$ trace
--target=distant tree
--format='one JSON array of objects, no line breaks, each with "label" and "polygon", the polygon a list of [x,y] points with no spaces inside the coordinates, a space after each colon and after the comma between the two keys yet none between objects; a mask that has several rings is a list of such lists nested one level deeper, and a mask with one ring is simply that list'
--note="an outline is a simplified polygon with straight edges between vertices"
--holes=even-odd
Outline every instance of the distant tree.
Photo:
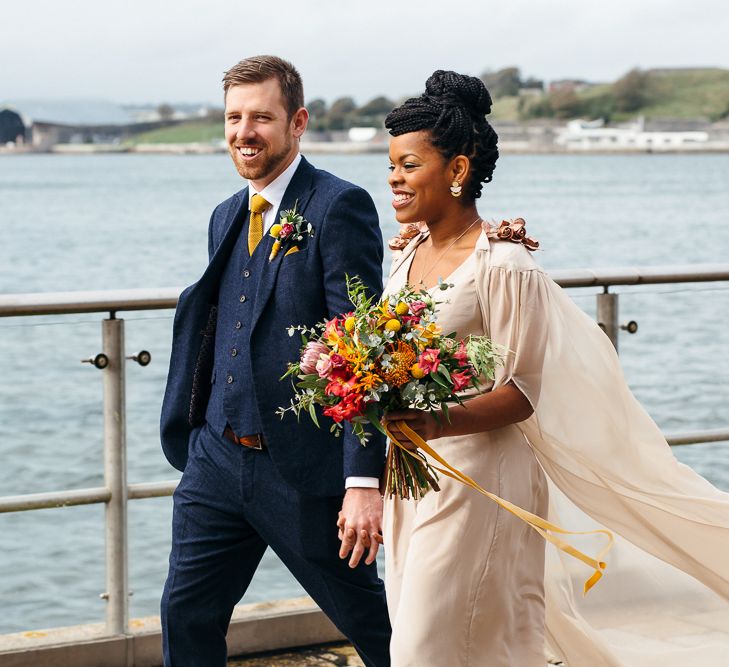
[{"label": "distant tree", "polygon": [[161,120],[166,121],[172,120],[174,116],[174,110],[172,106],[166,103],[158,105],[157,112]]},{"label": "distant tree", "polygon": [[15,143],[21,136],[21,142],[25,140],[26,129],[19,114],[9,109],[2,109],[0,112],[0,145],[9,142]]},{"label": "distant tree", "polygon": [[357,116],[385,116],[397,105],[393,101],[384,96],[378,96],[368,102],[357,110]]},{"label": "distant tree", "polygon": [[208,120],[218,122],[223,122],[225,118],[225,113],[223,109],[215,108],[211,107],[207,109],[205,117],[207,121]]},{"label": "distant tree", "polygon": [[327,105],[324,99],[318,98],[308,102],[306,105],[308,111],[311,118],[316,119],[321,118],[325,116],[327,112]]},{"label": "distant tree", "polygon": [[520,89],[522,85],[519,68],[515,67],[508,67],[495,72],[484,72],[480,77],[488,89],[493,99],[501,97],[518,95]]},{"label": "distant tree", "polygon": [[521,89],[531,89],[544,90],[544,81],[533,77],[529,77],[529,78],[521,82]]},{"label": "distant tree", "polygon": [[306,107],[309,113],[309,123],[308,127],[310,131],[324,131],[328,129],[327,114],[327,105],[324,99],[318,98],[306,103]]},{"label": "distant tree", "polygon": [[560,90],[553,93],[549,96],[549,104],[551,108],[553,117],[560,119],[570,119],[581,115],[582,110],[580,101],[574,90]]},{"label": "distant tree", "polygon": [[327,114],[327,121],[328,129],[333,130],[344,130],[350,128],[353,114],[356,110],[356,105],[354,101],[351,97],[343,97],[336,100],[332,105]]},{"label": "distant tree", "polygon": [[356,110],[353,114],[352,122],[357,125],[384,128],[384,120],[388,113],[396,106],[395,102],[383,96],[378,96]]},{"label": "distant tree", "polygon": [[649,78],[648,74],[635,67],[612,85],[612,93],[617,111],[628,112],[635,112],[645,105],[648,100],[648,90]]}]

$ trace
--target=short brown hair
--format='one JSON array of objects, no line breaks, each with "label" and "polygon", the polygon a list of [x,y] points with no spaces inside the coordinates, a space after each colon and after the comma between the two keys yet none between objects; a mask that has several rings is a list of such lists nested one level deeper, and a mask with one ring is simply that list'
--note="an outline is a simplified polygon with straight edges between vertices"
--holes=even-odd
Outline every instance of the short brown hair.
[{"label": "short brown hair", "polygon": [[266,55],[260,55],[247,58],[239,62],[225,73],[223,79],[224,92],[226,95],[229,88],[236,85],[255,83],[261,83],[274,77],[278,80],[285,106],[290,119],[296,111],[304,105],[303,85],[300,74],[290,62],[276,56]]}]

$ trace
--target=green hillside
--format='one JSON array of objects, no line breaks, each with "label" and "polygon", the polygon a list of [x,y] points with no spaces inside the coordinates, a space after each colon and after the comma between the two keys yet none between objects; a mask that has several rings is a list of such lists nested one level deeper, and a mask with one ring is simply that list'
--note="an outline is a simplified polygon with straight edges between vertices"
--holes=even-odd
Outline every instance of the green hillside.
[{"label": "green hillside", "polygon": [[128,142],[132,144],[149,143],[157,144],[168,143],[205,143],[223,140],[224,136],[223,122],[205,119],[185,122],[172,126],[158,129],[134,135]]},{"label": "green hillside", "polygon": [[646,103],[640,112],[649,117],[672,117],[681,118],[703,116],[716,121],[729,115],[729,70],[719,69],[705,69],[707,70],[667,71],[648,72],[649,78]]},{"label": "green hillside", "polygon": [[[640,115],[650,119],[677,119],[700,118],[716,121],[729,116],[729,70],[716,68],[698,69],[632,70],[612,84],[595,85],[582,90],[575,91],[564,89],[536,97],[522,98],[517,101],[517,110],[512,119],[556,118],[565,119],[578,117],[605,118],[615,121],[625,120]],[[504,100],[499,100],[500,104],[505,105]]]}]

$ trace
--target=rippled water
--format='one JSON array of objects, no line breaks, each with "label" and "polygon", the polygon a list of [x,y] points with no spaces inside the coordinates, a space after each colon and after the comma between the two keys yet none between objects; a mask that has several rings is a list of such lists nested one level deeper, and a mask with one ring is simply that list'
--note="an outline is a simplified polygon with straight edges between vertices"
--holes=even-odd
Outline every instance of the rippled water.
[{"label": "rippled water", "polygon": [[[242,185],[226,156],[0,156],[0,292],[32,292],[186,285],[196,279],[206,264],[206,226],[213,206]],[[537,258],[547,268],[668,265],[729,261],[729,156],[504,156],[479,206],[486,218],[523,216],[543,247]],[[100,315],[0,319],[0,496],[102,485],[103,480],[101,374],[78,361],[100,351]],[[729,285],[701,284],[619,289],[622,320],[637,319],[640,333],[621,338],[621,357],[632,389],[665,431],[729,426]],[[104,614],[103,511],[102,505],[0,515],[0,633],[101,620]],[[127,353],[150,349],[154,362],[144,369],[131,362],[127,368],[129,482],[175,478],[159,449],[157,422],[169,352],[171,311],[126,314]],[[130,502],[130,569],[133,616],[156,614],[167,563],[171,502],[169,498]],[[386,187],[387,157],[371,156],[315,156],[312,162],[368,188],[378,205],[385,237],[396,232]],[[722,443],[675,449],[677,455],[721,487],[729,490],[729,447]],[[244,602],[299,595],[298,586],[269,553]],[[572,290],[576,302],[592,314],[595,290]]]}]

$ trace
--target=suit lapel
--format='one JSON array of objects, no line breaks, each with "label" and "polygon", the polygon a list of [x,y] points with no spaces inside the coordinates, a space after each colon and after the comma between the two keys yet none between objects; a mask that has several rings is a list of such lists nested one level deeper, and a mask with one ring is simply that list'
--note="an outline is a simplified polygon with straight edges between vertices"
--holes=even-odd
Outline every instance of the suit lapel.
[{"label": "suit lapel", "polygon": [[[315,170],[303,156],[301,162],[286,190],[280,206],[276,214],[275,220],[278,221],[282,212],[296,207],[297,212],[305,216],[306,207],[314,191],[312,183]],[[270,263],[268,259],[274,241],[272,237],[267,233],[261,243],[266,253],[266,266],[258,286],[252,320],[251,330],[253,329],[271,295],[285,254],[284,250],[280,251]],[[314,228],[316,234],[316,225],[313,221]]]},{"label": "suit lapel", "polygon": [[[208,285],[215,289],[219,289],[219,278],[243,229],[247,207],[243,208],[243,203],[247,201],[248,188],[246,187],[236,195],[236,200],[228,209],[222,231],[223,237],[198,284]],[[210,280],[210,276],[215,276],[216,280]]]}]

